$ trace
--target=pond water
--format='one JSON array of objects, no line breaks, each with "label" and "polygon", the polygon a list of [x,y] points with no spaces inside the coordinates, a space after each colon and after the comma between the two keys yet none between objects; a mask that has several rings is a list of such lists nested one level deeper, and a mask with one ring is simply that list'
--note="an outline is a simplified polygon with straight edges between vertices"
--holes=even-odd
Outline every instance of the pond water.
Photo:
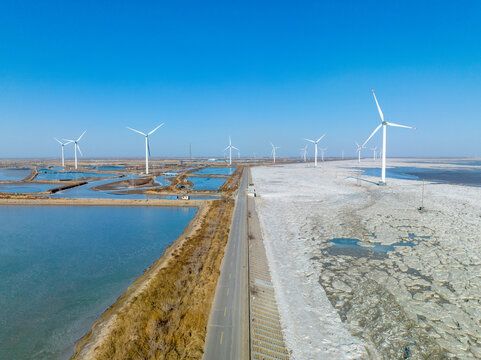
[{"label": "pond water", "polygon": [[40,181],[42,180],[65,181],[70,180],[74,180],[82,178],[91,177],[112,177],[116,175],[108,174],[95,173],[85,172],[65,172],[52,170],[50,169],[43,168],[38,170],[39,173],[35,179]]},{"label": "pond water", "polygon": [[95,168],[99,170],[110,171],[117,171],[124,170],[127,168],[124,166],[99,166]]},{"label": "pond water", "polygon": [[0,206],[0,317],[0,359],[67,359],[72,353],[75,342],[88,331],[94,320],[125,291],[132,281],[142,274],[183,231],[196,212],[196,208],[128,207],[88,207],[38,206],[34,207],[20,206]]},{"label": "pond water", "polygon": [[193,172],[193,174],[199,174],[218,175],[232,175],[235,171],[238,168],[234,167],[209,167]]},{"label": "pond water", "polygon": [[217,190],[224,184],[227,179],[225,178],[199,177],[188,177],[188,180],[191,181],[194,185],[194,190]]},{"label": "pond water", "polygon": [[17,184],[0,184],[0,192],[9,193],[34,193],[46,191],[59,186],[58,184],[47,184],[27,183],[21,183]]},{"label": "pond water", "polygon": [[27,177],[30,173],[30,169],[0,169],[0,181],[20,181]]},{"label": "pond water", "polygon": [[[126,191],[110,190],[112,191],[99,191],[91,190],[91,188],[113,182],[118,180],[108,179],[110,180],[105,180],[95,181],[88,184],[61,191],[48,196],[55,198],[74,198],[119,199],[166,199],[168,195],[137,194]],[[205,200],[218,198],[221,196],[215,195],[191,195],[191,199]]]},{"label": "pond water", "polygon": [[159,184],[163,187],[168,186],[170,185],[170,181],[167,178],[167,176],[159,176],[155,178],[155,182]]}]

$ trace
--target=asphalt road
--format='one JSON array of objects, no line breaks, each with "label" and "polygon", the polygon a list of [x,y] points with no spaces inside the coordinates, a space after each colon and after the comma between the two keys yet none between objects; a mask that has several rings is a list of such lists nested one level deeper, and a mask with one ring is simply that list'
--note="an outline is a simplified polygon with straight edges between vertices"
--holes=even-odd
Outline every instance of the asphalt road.
[{"label": "asphalt road", "polygon": [[221,267],[221,271],[209,319],[206,342],[204,350],[204,360],[249,359],[248,301],[247,250],[247,198],[246,193],[247,169],[245,169],[238,193],[229,237]]}]

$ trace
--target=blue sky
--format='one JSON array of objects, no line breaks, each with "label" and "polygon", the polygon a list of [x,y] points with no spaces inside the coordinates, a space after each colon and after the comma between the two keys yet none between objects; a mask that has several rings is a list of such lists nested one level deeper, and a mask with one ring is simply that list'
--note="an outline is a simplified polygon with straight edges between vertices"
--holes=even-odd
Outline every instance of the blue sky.
[{"label": "blue sky", "polygon": [[[270,153],[270,140],[280,147],[279,156],[297,155],[304,144],[302,138],[325,134],[326,156],[355,155],[354,141],[362,142],[380,122],[370,90],[373,86],[387,120],[418,127],[419,131],[388,129],[388,156],[481,156],[481,2],[413,1],[317,1],[313,2],[243,1],[234,2],[184,1],[80,1],[1,1],[0,10],[0,157],[55,157],[61,152],[52,137],[75,137],[88,130],[81,144],[85,157],[141,157],[144,150],[142,137],[127,130],[125,125],[147,132],[163,121],[166,125],[151,137],[152,156],[187,156],[190,142],[195,156],[221,156],[229,134],[243,155]],[[372,145],[379,145],[381,140],[377,135]]]}]

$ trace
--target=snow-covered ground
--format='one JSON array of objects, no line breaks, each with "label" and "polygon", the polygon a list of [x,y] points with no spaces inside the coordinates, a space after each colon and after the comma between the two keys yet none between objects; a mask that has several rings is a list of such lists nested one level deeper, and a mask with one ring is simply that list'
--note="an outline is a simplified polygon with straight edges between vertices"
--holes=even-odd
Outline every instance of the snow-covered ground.
[{"label": "snow-covered ground", "polygon": [[[324,162],[318,169],[304,164],[252,168],[252,175],[257,193],[256,206],[260,220],[287,344],[294,359],[357,359],[361,358],[388,359],[439,359],[444,358],[481,359],[481,188],[444,184],[424,183],[424,211],[420,211],[422,191],[422,181],[387,179],[387,186],[376,185],[378,178],[362,176],[358,179],[357,161]],[[434,165],[390,160],[389,165],[429,167]],[[354,247],[339,246],[329,241],[334,238],[352,239]],[[363,160],[362,167],[379,167],[378,161]]]}]

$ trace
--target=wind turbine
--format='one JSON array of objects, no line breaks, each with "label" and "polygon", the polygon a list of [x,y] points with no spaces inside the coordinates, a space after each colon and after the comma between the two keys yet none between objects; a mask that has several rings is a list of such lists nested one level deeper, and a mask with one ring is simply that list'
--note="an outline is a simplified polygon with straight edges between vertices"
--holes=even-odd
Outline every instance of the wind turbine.
[{"label": "wind turbine", "polygon": [[325,134],[323,135],[316,141],[304,138],[306,139],[303,139],[314,144],[315,146],[315,167],[317,167],[317,160],[318,148],[317,146],[320,141],[325,135]]},{"label": "wind turbine", "polygon": [[382,127],[383,129],[383,133],[382,156],[382,168],[381,183],[385,185],[386,157],[386,127],[388,126],[399,127],[417,130],[417,128],[388,122],[384,120],[384,117],[376,97],[373,89],[371,89],[376,103],[381,120],[381,124],[379,124],[364,143],[361,147],[364,147],[377,131]]},{"label": "wind turbine", "polygon": [[228,148],[229,150],[229,165],[233,164],[232,163],[232,149],[238,150],[240,153],[240,150],[234,146],[233,146],[231,142],[231,138],[229,135],[229,144],[224,150],[225,152]]},{"label": "wind turbine", "polygon": [[275,145],[271,142],[272,149],[271,153],[273,157],[273,163],[275,163],[276,159],[276,150],[280,148],[280,147],[273,146]]},{"label": "wind turbine", "polygon": [[63,139],[69,143],[74,143],[75,149],[75,169],[77,169],[77,149],[82,157],[83,155],[79,146],[78,143],[84,135],[86,132],[85,130],[77,140]]},{"label": "wind turbine", "polygon": [[376,154],[377,146],[373,148],[370,149],[373,151],[373,159],[376,160]]},{"label": "wind turbine", "polygon": [[324,152],[327,151],[327,148],[321,148],[319,149],[321,152],[321,161],[324,161]]},{"label": "wind turbine", "polygon": [[360,164],[361,160],[360,154],[362,147],[363,146],[361,146],[356,142],[355,141],[356,148],[357,147],[358,157],[358,161]]},{"label": "wind turbine", "polygon": [[144,133],[129,127],[125,127],[128,129],[134,132],[136,132],[144,136],[145,138],[145,168],[146,168],[144,173],[149,174],[149,165],[148,165],[150,153],[149,136],[162,126],[165,124],[163,123],[154,128],[153,130],[146,134]]},{"label": "wind turbine", "polygon": [[53,138],[61,145],[62,153],[62,167],[65,167],[64,158],[64,146],[69,144],[73,141],[62,142],[56,138]]},{"label": "wind turbine", "polygon": [[302,158],[305,163],[306,161],[307,153],[307,149],[308,145],[306,143],[305,147],[304,147],[300,149],[301,153],[301,160]]}]

